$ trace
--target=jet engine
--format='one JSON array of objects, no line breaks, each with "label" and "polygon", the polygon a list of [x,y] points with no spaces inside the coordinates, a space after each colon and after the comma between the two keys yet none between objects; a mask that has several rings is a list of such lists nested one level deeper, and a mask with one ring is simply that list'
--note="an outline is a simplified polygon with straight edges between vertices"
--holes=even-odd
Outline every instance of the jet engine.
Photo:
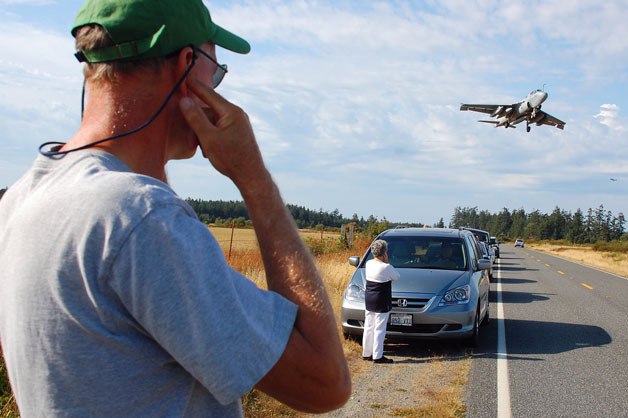
[{"label": "jet engine", "polygon": [[504,106],[498,106],[492,114],[490,114],[490,118],[491,117],[501,116],[502,115],[503,107]]}]

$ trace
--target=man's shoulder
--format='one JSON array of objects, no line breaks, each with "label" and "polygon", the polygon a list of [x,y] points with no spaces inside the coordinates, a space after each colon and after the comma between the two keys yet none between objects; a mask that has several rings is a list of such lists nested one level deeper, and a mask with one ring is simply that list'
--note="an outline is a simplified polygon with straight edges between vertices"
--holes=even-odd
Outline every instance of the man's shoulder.
[{"label": "man's shoulder", "polygon": [[91,193],[97,194],[97,200],[119,209],[118,213],[134,214],[141,217],[151,214],[156,215],[162,213],[182,212],[191,217],[196,217],[193,209],[166,184],[153,178],[135,173],[122,173],[112,172],[107,174],[105,181],[97,183]]},{"label": "man's shoulder", "polygon": [[76,168],[78,172],[76,177],[80,179],[79,191],[84,195],[101,202],[106,201],[120,206],[120,210],[135,208],[144,208],[150,210],[161,206],[174,205],[188,209],[188,205],[180,198],[168,184],[149,176],[136,173],[132,171],[118,159],[112,156],[104,154],[96,155],[80,164]]},{"label": "man's shoulder", "polygon": [[81,202],[81,210],[92,215],[92,219],[121,218],[129,220],[129,217],[143,217],[147,214],[163,207],[174,207],[178,210],[183,210],[189,215],[195,217],[194,211],[165,183],[149,176],[135,173],[118,158],[108,153],[95,150],[89,150],[85,152],[67,156],[61,162],[45,162],[42,177],[34,180],[35,187],[41,190],[48,186],[42,196],[47,205],[57,204],[61,207],[73,206],[77,202]]}]

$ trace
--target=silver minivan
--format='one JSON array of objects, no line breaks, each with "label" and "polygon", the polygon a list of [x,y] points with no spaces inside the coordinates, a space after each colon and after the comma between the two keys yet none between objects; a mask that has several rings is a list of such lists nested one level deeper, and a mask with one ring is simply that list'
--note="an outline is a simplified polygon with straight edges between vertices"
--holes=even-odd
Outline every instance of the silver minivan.
[{"label": "silver minivan", "polygon": [[[392,283],[392,308],[387,329],[387,337],[401,337],[435,339],[464,338],[474,346],[479,342],[480,324],[489,322],[489,282],[488,271],[492,262],[483,258],[477,239],[470,231],[454,229],[428,228],[404,228],[387,230],[375,238],[387,241],[389,261],[400,273],[400,279]],[[358,256],[349,257],[349,261],[356,269],[343,294],[341,314],[342,328],[346,337],[361,338],[365,316],[365,262],[374,257],[368,249],[362,259]]]}]

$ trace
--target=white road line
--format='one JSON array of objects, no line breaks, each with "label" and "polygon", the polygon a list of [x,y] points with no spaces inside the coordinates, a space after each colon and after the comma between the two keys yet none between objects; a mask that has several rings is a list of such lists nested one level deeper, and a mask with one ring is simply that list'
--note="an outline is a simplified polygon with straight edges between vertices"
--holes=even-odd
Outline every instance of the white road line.
[{"label": "white road line", "polygon": [[511,418],[511,413],[510,394],[509,385],[506,342],[505,331],[505,320],[502,300],[501,269],[497,270],[497,329],[498,333],[497,356],[497,414],[498,418]]}]

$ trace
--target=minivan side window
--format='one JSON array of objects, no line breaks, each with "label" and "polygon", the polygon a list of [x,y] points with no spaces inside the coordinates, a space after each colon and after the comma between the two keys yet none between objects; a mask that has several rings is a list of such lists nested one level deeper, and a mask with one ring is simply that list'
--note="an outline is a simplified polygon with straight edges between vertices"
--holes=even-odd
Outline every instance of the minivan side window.
[{"label": "minivan side window", "polygon": [[478,245],[476,240],[468,235],[465,238],[467,242],[468,247],[471,249],[471,260],[474,271],[478,269],[478,265],[477,261],[480,257],[480,251],[477,245]]}]

